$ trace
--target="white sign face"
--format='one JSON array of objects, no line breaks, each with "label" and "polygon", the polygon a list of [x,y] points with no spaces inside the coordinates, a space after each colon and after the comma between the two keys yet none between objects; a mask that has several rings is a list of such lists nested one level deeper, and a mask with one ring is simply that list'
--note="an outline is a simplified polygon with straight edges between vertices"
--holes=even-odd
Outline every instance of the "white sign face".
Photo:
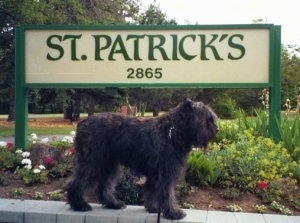
[{"label": "white sign face", "polygon": [[270,31],[266,29],[221,29],[145,30],[25,30],[25,73],[26,83],[90,83],[113,84],[135,83],[148,84],[161,84],[232,83],[269,83]]}]

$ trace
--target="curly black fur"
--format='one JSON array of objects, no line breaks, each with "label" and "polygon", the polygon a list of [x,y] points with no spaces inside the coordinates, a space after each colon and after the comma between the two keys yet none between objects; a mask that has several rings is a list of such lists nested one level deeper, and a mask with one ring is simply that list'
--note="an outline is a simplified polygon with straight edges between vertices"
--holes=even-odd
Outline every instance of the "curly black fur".
[{"label": "curly black fur", "polygon": [[146,176],[145,191],[144,197],[145,203],[145,208],[152,213],[157,213],[160,209],[166,219],[181,219],[186,215],[177,205],[174,193],[174,188],[181,174],[185,168],[187,156],[193,147],[206,147],[209,140],[211,140],[217,134],[216,116],[212,110],[207,106],[200,102],[194,102],[187,99],[165,115],[153,118],[141,119],[113,113],[105,113],[87,118],[78,124],[77,133],[75,140],[76,156],[76,167],[73,178],[68,187],[68,200],[73,210],[80,211],[86,211],[91,210],[91,206],[83,199],[83,194],[86,187],[96,185],[98,198],[101,203],[108,208],[118,209],[126,207],[124,202],[117,199],[114,195],[114,188],[116,183],[118,168],[120,164],[128,167],[137,172]]}]

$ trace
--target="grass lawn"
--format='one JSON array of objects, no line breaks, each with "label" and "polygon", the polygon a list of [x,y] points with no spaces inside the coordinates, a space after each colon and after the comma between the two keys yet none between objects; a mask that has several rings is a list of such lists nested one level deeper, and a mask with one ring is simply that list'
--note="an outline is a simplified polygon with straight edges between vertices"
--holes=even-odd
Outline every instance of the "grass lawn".
[{"label": "grass lawn", "polygon": [[[40,118],[36,119],[29,119],[28,132],[28,134],[35,133],[38,135],[61,135],[59,134],[65,135],[69,135],[70,131],[74,130],[75,132],[76,128],[76,124],[70,124],[70,122],[61,118]],[[13,122],[8,122],[2,119],[1,121],[0,119],[0,136],[3,137],[14,136],[15,134],[15,123]]]},{"label": "grass lawn", "polygon": [[[35,133],[38,135],[68,135],[71,131],[76,130],[76,122],[72,125],[68,120],[64,120],[60,114],[52,114],[50,115],[39,115],[29,118],[29,125],[28,134]],[[15,123],[13,122],[7,122],[5,118],[1,118],[0,121],[0,136],[3,137],[14,136],[15,132],[14,133]],[[287,117],[290,119],[294,119],[300,116],[294,112],[289,112],[288,116]],[[151,117],[152,113],[149,112],[144,115],[147,117]],[[283,111],[282,114],[282,118],[286,117],[285,113]],[[86,114],[82,114],[82,118],[86,118]],[[163,112],[159,113],[163,115]]]},{"label": "grass lawn", "polygon": [[[28,134],[35,133],[38,135],[69,135],[70,131],[75,131],[77,126],[75,122],[73,126],[69,121],[62,118],[64,116],[61,114],[52,114],[38,115],[40,114],[35,115],[29,114]],[[15,134],[15,123],[13,122],[8,122],[7,123],[6,118],[2,117],[1,119],[0,117],[0,137],[5,137],[14,136]],[[148,112],[146,114],[145,112],[145,117],[151,117],[152,113]],[[87,114],[83,113],[80,117],[82,118],[86,118]],[[163,112],[159,113],[163,115]]]}]

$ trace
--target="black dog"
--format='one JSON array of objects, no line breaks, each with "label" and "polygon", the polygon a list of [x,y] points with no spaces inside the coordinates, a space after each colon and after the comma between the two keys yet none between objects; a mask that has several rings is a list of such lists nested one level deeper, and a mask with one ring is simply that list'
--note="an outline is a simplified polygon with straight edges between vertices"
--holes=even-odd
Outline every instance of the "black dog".
[{"label": "black dog", "polygon": [[145,184],[145,208],[152,213],[162,212],[165,218],[170,219],[182,219],[185,215],[184,211],[179,208],[176,202],[174,194],[174,189],[180,175],[185,168],[186,160],[188,154],[193,147],[206,147],[209,140],[213,139],[217,133],[216,116],[212,110],[207,106],[200,102],[194,102],[187,99],[168,113],[162,116],[154,118],[142,119],[135,118],[113,113],[105,113],[98,116],[89,117],[78,124],[77,133],[75,140],[76,156],[76,167],[73,178],[68,187],[68,201],[74,211],[87,211],[91,210],[91,206],[83,199],[83,193],[86,187],[96,185],[98,198],[101,203],[108,208],[119,209],[125,207],[125,203],[117,199],[114,195],[114,188],[116,183],[118,168],[120,164],[128,167],[137,172],[146,176],[147,180]]}]

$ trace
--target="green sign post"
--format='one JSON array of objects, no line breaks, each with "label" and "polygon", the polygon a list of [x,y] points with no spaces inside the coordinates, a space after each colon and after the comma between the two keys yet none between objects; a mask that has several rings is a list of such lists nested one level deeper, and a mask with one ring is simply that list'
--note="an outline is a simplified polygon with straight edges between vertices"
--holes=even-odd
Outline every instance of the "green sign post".
[{"label": "green sign post", "polygon": [[91,26],[29,25],[21,26],[16,29],[16,114],[15,143],[17,148],[27,148],[28,133],[28,98],[27,93],[29,88],[93,88],[120,87],[124,88],[137,87],[151,88],[160,87],[213,88],[270,88],[270,131],[273,138],[279,139],[279,130],[276,123],[280,118],[280,56],[281,52],[280,27],[270,24],[252,24],[250,25],[215,25],[155,26]]}]

